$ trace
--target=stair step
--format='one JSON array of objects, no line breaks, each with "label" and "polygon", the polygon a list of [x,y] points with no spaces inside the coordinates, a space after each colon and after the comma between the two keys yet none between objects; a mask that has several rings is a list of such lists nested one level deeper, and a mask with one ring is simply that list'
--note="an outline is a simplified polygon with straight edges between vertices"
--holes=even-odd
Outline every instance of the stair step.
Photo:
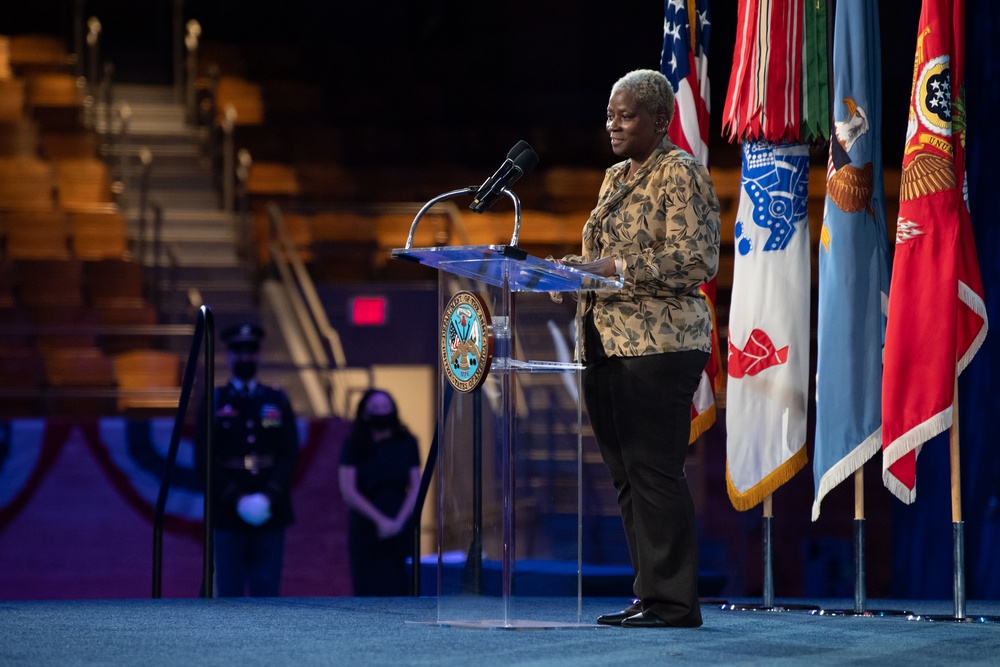
[{"label": "stair step", "polygon": [[[211,244],[199,243],[189,243],[174,241],[163,241],[162,250],[165,264],[175,260],[180,271],[187,271],[194,267],[227,269],[233,267],[243,271],[242,262],[230,244],[220,243]],[[152,248],[147,249],[145,257],[152,258]]]},{"label": "stair step", "polygon": [[[176,271],[184,280],[193,284],[197,284],[201,282],[208,283],[221,280],[235,281],[240,280],[246,280],[246,269],[241,265],[233,264],[211,263],[200,264],[196,262],[189,261],[180,257]],[[162,274],[160,280],[162,284],[169,283],[170,268],[168,261],[164,259],[161,263]]]},{"label": "stair step", "polygon": [[[104,155],[125,186],[118,205],[125,213],[133,240],[143,243],[146,256],[151,255],[155,218],[150,210],[139,216],[139,187],[145,168],[140,159],[145,150],[153,156],[148,175],[148,202],[159,206],[162,214],[159,240],[172,252],[160,256],[158,267],[146,266],[151,280],[155,278],[160,296],[160,310],[166,320],[173,322],[194,322],[197,308],[191,304],[192,295],[214,310],[217,330],[228,322],[255,321],[259,318],[259,306],[252,279],[238,253],[240,218],[231,211],[222,210],[220,194],[205,150],[208,128],[189,126],[184,105],[175,100],[173,87],[127,84],[114,86],[111,129]],[[121,141],[117,134],[120,130],[117,111],[126,103],[131,111],[125,137]],[[103,132],[108,118],[104,104],[97,104],[94,117],[98,131]]]},{"label": "stair step", "polygon": [[203,142],[197,137],[177,135],[173,136],[161,134],[147,134],[145,135],[130,135],[127,141],[122,145],[107,146],[105,150],[108,155],[113,155],[117,160],[124,153],[127,160],[139,165],[139,158],[144,150],[148,150],[152,155],[154,164],[161,163],[175,162],[184,159],[192,160],[197,158],[203,154],[205,150]]},{"label": "stair step", "polygon": [[[200,145],[204,140],[207,132],[206,128],[187,125],[181,121],[175,122],[168,119],[156,120],[145,120],[133,117],[129,121],[124,142],[125,146],[161,143],[165,145],[179,144],[183,142],[190,142]],[[109,150],[119,149],[121,142],[121,130],[120,121],[112,119],[112,136],[106,137]],[[95,120],[94,130],[103,136],[107,134],[107,119],[99,115]]]},{"label": "stair step", "polygon": [[[159,204],[165,212],[170,211],[171,213],[183,210],[201,210],[213,208],[220,209],[220,195],[214,191],[186,190],[177,192],[161,191],[150,191],[148,198],[150,203]],[[138,207],[138,193],[134,188],[123,193],[123,200],[120,206],[126,209]]]},{"label": "stair step", "polygon": [[202,303],[206,304],[213,308],[217,305],[224,305],[228,308],[235,310],[251,310],[255,308],[255,298],[252,289],[247,285],[227,287],[213,287],[209,282],[203,284],[191,283],[179,284],[176,291],[168,295],[164,294],[161,298],[160,307],[165,312],[183,312],[192,306],[189,298],[190,290],[196,290],[200,296]]},{"label": "stair step", "polygon": [[133,104],[175,105],[183,109],[183,105],[176,100],[174,88],[170,86],[123,83],[112,85],[112,96],[114,104],[126,99]]},{"label": "stair step", "polygon": [[[194,226],[164,225],[159,236],[162,242],[209,244],[226,244],[233,246],[236,239],[230,229],[214,226]],[[136,224],[132,233],[132,238],[152,242],[156,236],[151,224],[147,223],[145,230],[140,230],[140,225]]]},{"label": "stair step", "polygon": [[[213,225],[233,225],[236,218],[234,213],[224,211],[215,206],[201,209],[165,209],[163,213],[164,221],[171,224],[196,226]],[[123,207],[127,217],[131,220],[137,220],[139,211],[137,207]]]}]

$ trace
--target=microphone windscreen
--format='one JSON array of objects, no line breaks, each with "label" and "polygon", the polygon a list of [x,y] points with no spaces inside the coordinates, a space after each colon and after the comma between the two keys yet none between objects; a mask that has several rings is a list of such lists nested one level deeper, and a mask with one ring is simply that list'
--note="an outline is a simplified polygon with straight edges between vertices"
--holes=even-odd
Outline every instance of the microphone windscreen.
[{"label": "microphone windscreen", "polygon": [[520,140],[511,148],[507,155],[507,159],[514,160],[521,154],[526,151],[532,150],[531,146],[525,140]]},{"label": "microphone windscreen", "polygon": [[537,164],[540,158],[532,149],[528,148],[514,159],[514,167],[520,170],[522,175],[529,173]]}]

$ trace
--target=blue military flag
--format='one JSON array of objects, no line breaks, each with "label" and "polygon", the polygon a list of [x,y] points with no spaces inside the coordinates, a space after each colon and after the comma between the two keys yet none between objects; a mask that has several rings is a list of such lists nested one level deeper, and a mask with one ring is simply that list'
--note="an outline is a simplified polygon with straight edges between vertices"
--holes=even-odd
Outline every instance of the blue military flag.
[{"label": "blue military flag", "polygon": [[815,490],[812,519],[817,520],[823,496],[862,467],[881,447],[882,350],[884,343],[889,282],[887,239],[881,146],[881,75],[878,0],[840,0],[836,7],[833,53],[834,98],[834,135],[831,139],[827,175],[827,195],[819,248],[818,348],[816,386],[816,432],[813,458]]}]

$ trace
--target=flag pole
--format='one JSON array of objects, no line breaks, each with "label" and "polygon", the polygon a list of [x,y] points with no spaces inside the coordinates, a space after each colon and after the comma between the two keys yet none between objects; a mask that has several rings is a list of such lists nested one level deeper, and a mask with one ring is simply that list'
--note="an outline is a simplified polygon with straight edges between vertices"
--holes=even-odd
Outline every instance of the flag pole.
[{"label": "flag pole", "polygon": [[774,592],[773,577],[773,552],[772,543],[773,505],[773,494],[768,494],[762,501],[762,553],[763,559],[762,604],[745,603],[727,604],[721,607],[726,610],[737,611],[785,611],[785,607],[775,607],[773,603]]},{"label": "flag pole", "polygon": [[762,604],[747,604],[739,603],[722,605],[721,609],[733,611],[759,611],[782,612],[791,610],[816,612],[820,609],[815,605],[795,604],[774,605],[773,550],[772,530],[773,526],[773,494],[767,494],[762,503],[762,532],[763,566]]},{"label": "flag pole", "polygon": [[864,614],[867,605],[866,594],[866,563],[865,554],[866,532],[863,477],[864,466],[862,465],[854,472],[854,504],[855,508],[854,525],[855,594],[854,611],[857,615]]},{"label": "flag pole", "polygon": [[952,409],[952,422],[949,432],[949,447],[951,500],[953,527],[953,578],[954,612],[952,616],[936,615],[909,616],[910,620],[948,621],[994,623],[1000,622],[1000,616],[968,616],[966,612],[965,568],[964,547],[964,522],[962,517],[961,496],[959,417],[958,409],[959,403],[958,381],[956,372]]},{"label": "flag pole", "polygon": [[952,410],[952,421],[949,431],[949,449],[950,477],[953,536],[953,580],[954,612],[952,616],[942,615],[929,615],[911,616],[911,620],[952,621],[964,622],[980,620],[967,617],[965,609],[964,533],[964,524],[962,520],[960,470],[957,371],[954,382]]},{"label": "flag pole", "polygon": [[763,501],[762,522],[763,570],[763,607],[769,609],[774,607],[773,558],[773,494],[768,494]]},{"label": "flag pole", "polygon": [[959,439],[959,395],[956,372],[954,392],[952,420],[949,435],[951,490],[951,499],[953,526],[953,562],[954,584],[954,615],[956,619],[964,619],[966,615],[966,609],[964,557],[964,522],[962,518]]},{"label": "flag pole", "polygon": [[866,584],[866,521],[864,501],[864,467],[863,465],[854,472],[855,496],[855,512],[854,527],[855,549],[855,600],[854,615],[872,617],[912,615],[912,612],[905,610],[885,609],[871,610],[867,609]]},{"label": "flag pole", "polygon": [[867,610],[866,585],[866,522],[864,502],[864,467],[863,465],[854,472],[854,553],[855,575],[855,597],[853,610],[831,610],[821,609],[812,613],[816,615],[831,616],[853,616],[876,617],[902,615],[912,615],[911,611],[897,610]]}]

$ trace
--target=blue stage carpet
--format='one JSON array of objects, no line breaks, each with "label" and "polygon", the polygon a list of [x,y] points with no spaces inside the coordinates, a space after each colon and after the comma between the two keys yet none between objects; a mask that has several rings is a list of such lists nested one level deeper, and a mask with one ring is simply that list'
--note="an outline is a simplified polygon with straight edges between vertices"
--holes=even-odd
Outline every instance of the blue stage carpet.
[{"label": "blue stage carpet", "polygon": [[[0,602],[0,664],[6,667],[94,665],[268,665],[383,665],[395,667],[402,665],[555,665],[559,666],[679,664],[684,665],[899,665],[1000,665],[1000,624],[979,622],[917,621],[896,617],[817,616],[801,611],[727,611],[714,604],[703,605],[704,627],[697,629],[640,630],[602,627],[528,631],[462,629],[437,625],[437,601],[433,598],[282,598],[221,600],[180,599],[109,601],[48,601]],[[928,602],[871,601],[870,609],[910,609],[921,615],[954,615],[952,601]],[[589,597],[582,602],[583,618],[588,622],[601,613],[618,609],[623,600]],[[546,605],[575,605],[575,599],[535,598],[525,603],[543,617]],[[1000,615],[1000,604],[971,602],[966,607],[969,615]],[[852,601],[798,601],[832,609],[851,608]]]}]

